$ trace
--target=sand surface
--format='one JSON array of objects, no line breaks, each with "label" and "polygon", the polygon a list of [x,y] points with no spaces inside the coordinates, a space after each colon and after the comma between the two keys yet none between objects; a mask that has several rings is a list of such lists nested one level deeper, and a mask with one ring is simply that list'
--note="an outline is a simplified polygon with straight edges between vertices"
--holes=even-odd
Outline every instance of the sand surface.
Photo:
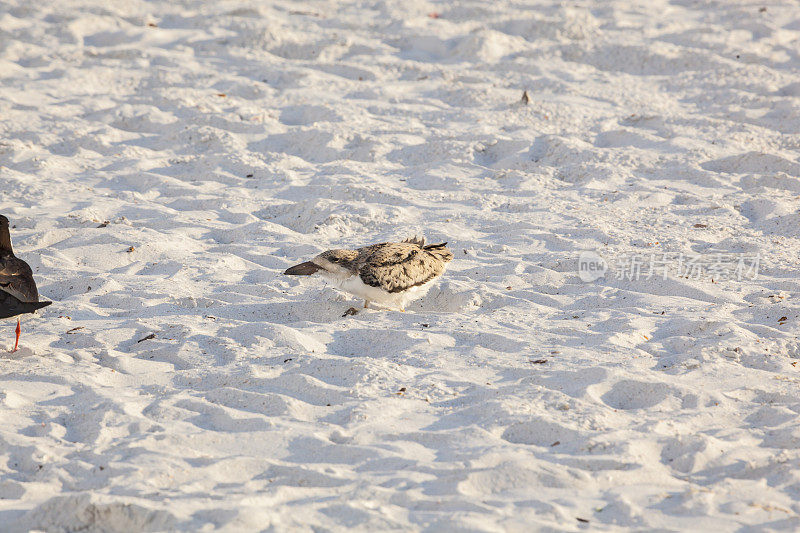
[{"label": "sand surface", "polygon": [[[22,349],[0,356],[0,521],[3,531],[365,531],[698,530],[800,530],[800,300],[800,8],[795,1],[475,1],[59,1],[5,0],[0,6],[0,211],[11,219],[16,252],[30,263],[50,308],[23,321]],[[328,248],[358,246],[415,235],[449,243],[456,256],[442,282],[405,313],[370,310],[343,319],[343,312],[359,302],[317,281],[284,277],[281,271]],[[759,256],[757,279],[675,275],[582,281],[577,270],[579,254],[596,250],[618,269],[631,254]],[[13,346],[13,321],[0,324],[0,349]]]}]

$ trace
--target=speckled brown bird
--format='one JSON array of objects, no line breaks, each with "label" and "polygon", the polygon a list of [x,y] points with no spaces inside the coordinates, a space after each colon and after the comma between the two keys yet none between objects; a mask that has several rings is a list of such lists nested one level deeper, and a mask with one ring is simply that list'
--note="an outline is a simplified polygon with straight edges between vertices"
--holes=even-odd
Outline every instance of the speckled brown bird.
[{"label": "speckled brown bird", "polygon": [[17,317],[16,340],[13,352],[18,349],[21,327],[19,315],[26,313],[31,313],[52,303],[48,301],[39,301],[38,291],[29,264],[15,256],[12,248],[9,229],[9,220],[4,216],[0,214],[0,318],[6,318]]},{"label": "speckled brown bird", "polygon": [[284,271],[285,275],[311,275],[317,273],[343,291],[365,299],[364,308],[371,303],[404,310],[408,303],[425,295],[431,287],[444,272],[453,255],[445,243],[428,245],[423,238],[413,237],[398,243],[379,243],[354,250],[338,249],[325,251],[309,261],[294,266]]}]

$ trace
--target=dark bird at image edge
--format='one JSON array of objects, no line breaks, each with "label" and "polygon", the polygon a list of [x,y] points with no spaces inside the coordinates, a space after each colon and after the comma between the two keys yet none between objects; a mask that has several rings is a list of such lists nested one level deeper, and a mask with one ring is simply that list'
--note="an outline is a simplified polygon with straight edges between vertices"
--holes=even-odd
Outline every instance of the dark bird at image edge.
[{"label": "dark bird at image edge", "polygon": [[9,228],[9,219],[0,214],[0,318],[8,318],[17,317],[16,338],[13,353],[18,349],[21,327],[19,316],[26,313],[32,313],[51,304],[51,301],[40,301],[37,289],[30,266],[24,261],[15,256],[12,247]]}]

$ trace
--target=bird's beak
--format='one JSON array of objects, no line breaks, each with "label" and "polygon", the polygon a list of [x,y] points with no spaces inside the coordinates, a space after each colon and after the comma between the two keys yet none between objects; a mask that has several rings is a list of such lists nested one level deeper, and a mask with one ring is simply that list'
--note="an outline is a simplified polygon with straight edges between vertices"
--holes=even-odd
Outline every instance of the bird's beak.
[{"label": "bird's beak", "polygon": [[321,267],[310,261],[309,261],[291,267],[284,272],[285,275],[309,275],[313,274],[322,269]]}]

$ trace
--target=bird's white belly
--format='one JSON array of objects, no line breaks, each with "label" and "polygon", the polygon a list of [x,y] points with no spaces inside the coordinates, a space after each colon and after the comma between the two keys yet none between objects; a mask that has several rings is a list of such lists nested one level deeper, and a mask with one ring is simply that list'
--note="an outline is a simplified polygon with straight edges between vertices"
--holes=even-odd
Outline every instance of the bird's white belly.
[{"label": "bird's white belly", "polygon": [[329,277],[325,278],[335,286],[343,291],[365,300],[371,302],[384,306],[396,307],[402,309],[410,302],[424,296],[429,290],[435,281],[435,279],[421,285],[413,287],[401,292],[391,293],[380,288],[366,285],[357,274],[344,279]]}]

